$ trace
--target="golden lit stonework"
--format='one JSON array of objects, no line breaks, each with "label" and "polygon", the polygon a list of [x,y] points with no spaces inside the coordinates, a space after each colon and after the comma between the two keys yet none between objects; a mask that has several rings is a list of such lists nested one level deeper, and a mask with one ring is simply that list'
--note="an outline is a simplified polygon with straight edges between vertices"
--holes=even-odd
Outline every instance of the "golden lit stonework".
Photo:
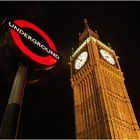
[{"label": "golden lit stonework", "polygon": [[90,138],[91,139],[95,138],[96,139],[140,139],[140,133],[139,128],[126,88],[124,82],[124,78],[118,61],[118,57],[116,56],[115,51],[101,42],[97,33],[92,31],[89,27],[85,19],[85,28],[83,32],[79,38],[79,43],[80,43],[79,47],[75,50],[70,58],[71,78],[71,85],[73,89],[74,102],[75,116],[76,138],[86,139]]}]

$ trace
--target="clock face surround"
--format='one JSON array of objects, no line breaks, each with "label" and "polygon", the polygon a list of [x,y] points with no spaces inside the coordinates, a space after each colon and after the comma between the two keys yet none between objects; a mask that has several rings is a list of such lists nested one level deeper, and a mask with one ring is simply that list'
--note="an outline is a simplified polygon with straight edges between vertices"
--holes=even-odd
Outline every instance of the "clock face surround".
[{"label": "clock face surround", "polygon": [[83,51],[77,58],[75,61],[74,66],[75,69],[78,70],[82,68],[86,62],[88,58],[88,52],[87,51]]},{"label": "clock face surround", "polygon": [[100,53],[104,60],[105,60],[112,65],[115,65],[115,61],[113,57],[110,53],[103,49],[98,50],[100,51]]}]

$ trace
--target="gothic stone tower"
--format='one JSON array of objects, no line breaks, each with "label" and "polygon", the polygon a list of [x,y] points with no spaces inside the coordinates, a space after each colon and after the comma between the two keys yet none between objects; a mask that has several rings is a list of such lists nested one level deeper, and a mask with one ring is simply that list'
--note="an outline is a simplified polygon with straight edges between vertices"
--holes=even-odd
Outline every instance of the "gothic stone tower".
[{"label": "gothic stone tower", "polygon": [[79,37],[79,46],[72,54],[70,58],[71,78],[71,85],[73,89],[74,100],[75,116],[76,138],[94,138],[99,139],[103,138],[112,139],[135,139],[140,138],[139,132],[139,127],[136,120],[135,116],[124,82],[123,72],[121,70],[118,60],[118,56],[116,56],[115,51],[101,42],[97,33],[92,31],[89,27],[85,18],[84,22],[85,24],[85,28],[83,32]]}]

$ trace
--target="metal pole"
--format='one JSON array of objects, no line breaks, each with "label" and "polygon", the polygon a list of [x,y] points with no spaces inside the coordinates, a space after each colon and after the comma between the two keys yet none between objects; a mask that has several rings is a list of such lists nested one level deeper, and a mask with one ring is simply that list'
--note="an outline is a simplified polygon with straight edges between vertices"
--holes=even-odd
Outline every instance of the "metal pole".
[{"label": "metal pole", "polygon": [[24,92],[24,88],[26,83],[27,69],[24,65],[20,63],[18,69],[18,70],[15,77],[11,92],[7,107],[6,108],[2,122],[0,130],[0,138],[10,138],[8,139],[16,138],[17,136],[18,127],[20,116],[22,101]]}]

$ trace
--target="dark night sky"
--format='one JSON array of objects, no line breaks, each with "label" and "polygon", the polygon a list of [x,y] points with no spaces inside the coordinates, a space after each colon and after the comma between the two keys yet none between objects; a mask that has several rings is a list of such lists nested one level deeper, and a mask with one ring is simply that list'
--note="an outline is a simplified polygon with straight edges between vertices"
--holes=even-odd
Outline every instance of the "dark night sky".
[{"label": "dark night sky", "polygon": [[[140,107],[139,82],[139,65],[140,67],[139,58],[140,46],[139,42],[140,26],[140,2],[97,2],[93,1],[87,2],[83,1],[73,2],[47,2],[0,2],[0,23],[6,15],[15,19],[24,19],[35,24],[45,31],[52,39],[57,47],[62,57],[62,61],[55,66],[52,70],[46,72],[45,77],[38,83],[26,85],[24,96],[18,138],[75,138],[73,107],[73,101],[72,90],[70,84],[70,74],[68,62],[72,47],[76,48],[78,45],[78,33],[83,31],[84,28],[83,19],[87,17],[90,27],[93,31],[97,30],[102,41],[106,44],[109,42],[118,56],[120,56],[119,60],[123,73],[124,71],[125,82],[139,125],[140,123],[140,112],[139,105]],[[16,70],[16,66],[4,56],[9,54],[0,48],[0,122],[2,119],[3,115],[8,99]]]}]

